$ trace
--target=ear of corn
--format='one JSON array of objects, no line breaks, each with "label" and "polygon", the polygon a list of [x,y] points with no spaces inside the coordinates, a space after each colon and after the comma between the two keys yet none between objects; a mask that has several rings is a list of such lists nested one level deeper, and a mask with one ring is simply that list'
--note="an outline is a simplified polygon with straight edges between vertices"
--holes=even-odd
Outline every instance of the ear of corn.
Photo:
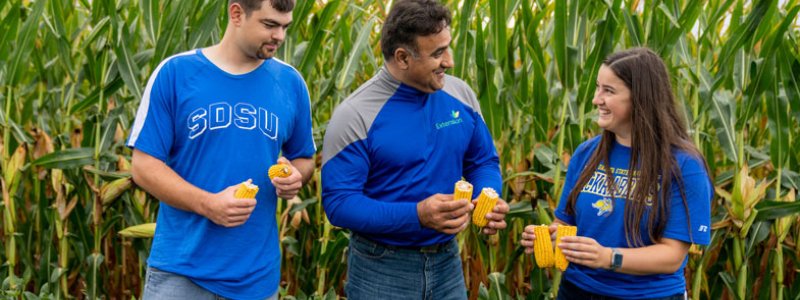
[{"label": "ear of corn", "polygon": [[484,216],[493,209],[497,202],[498,198],[498,194],[494,189],[490,188],[483,188],[477,202],[478,202],[474,212],[472,220],[475,225],[479,227],[484,227],[488,223],[488,219]]},{"label": "ear of corn", "polygon": [[567,226],[559,225],[557,229],[556,243],[555,252],[555,266],[562,271],[565,271],[567,268],[569,263],[566,259],[560,248],[557,246],[561,243],[561,238],[567,236],[575,236],[577,233],[577,226]]},{"label": "ear of corn", "polygon": [[118,232],[119,236],[134,238],[150,238],[154,236],[155,229],[156,227],[156,223],[147,223],[128,227]]},{"label": "ear of corn", "polygon": [[109,183],[105,183],[100,190],[100,194],[103,205],[107,205],[111,204],[113,200],[117,199],[121,194],[130,188],[133,184],[131,177],[124,177],[113,181]]},{"label": "ear of corn", "polygon": [[534,254],[537,265],[541,268],[546,268],[554,266],[554,251],[552,243],[550,237],[549,229],[547,225],[534,226],[534,231],[536,238],[534,244]]},{"label": "ear of corn", "polygon": [[248,178],[248,180],[240,184],[234,195],[237,198],[255,198],[256,195],[258,191],[258,186],[254,184],[252,184],[252,180]]},{"label": "ear of corn", "polygon": [[279,163],[271,166],[268,171],[268,175],[270,179],[271,180],[276,177],[283,177],[281,178],[287,177],[292,174],[291,173],[291,169],[288,165]]},{"label": "ear of corn", "polygon": [[456,182],[454,189],[454,200],[459,200],[463,199],[468,200],[468,201],[472,199],[473,187],[469,182],[463,180],[459,180],[461,181]]}]

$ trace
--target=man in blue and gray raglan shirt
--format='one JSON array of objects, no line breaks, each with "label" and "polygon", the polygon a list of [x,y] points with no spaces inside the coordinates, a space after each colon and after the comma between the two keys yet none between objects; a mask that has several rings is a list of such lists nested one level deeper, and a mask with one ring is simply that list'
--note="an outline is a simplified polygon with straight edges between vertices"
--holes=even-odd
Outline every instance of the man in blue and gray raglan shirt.
[{"label": "man in blue and gray raglan shirt", "polygon": [[[132,173],[134,181],[160,201],[156,230],[149,258],[143,299],[276,299],[280,278],[280,255],[276,215],[277,196],[292,199],[313,173],[315,148],[311,127],[309,95],[304,81],[296,70],[273,56],[285,36],[285,31],[292,18],[293,0],[231,0],[228,7],[229,21],[221,42],[208,48],[193,50],[170,57],[160,63],[149,78],[127,145],[133,148]],[[255,198],[243,199],[233,197],[237,186],[249,179],[260,188]],[[278,161],[291,165],[292,176],[270,180],[266,170]]]},{"label": "man in blue and gray raglan shirt", "polygon": [[[466,299],[466,291],[458,247],[454,235],[467,227],[473,204],[466,200],[454,201],[452,195],[455,183],[463,177],[474,185],[474,199],[485,186],[501,192],[501,177],[497,154],[474,93],[464,82],[444,73],[454,65],[450,52],[449,11],[438,2],[429,0],[396,1],[390,11],[381,33],[381,45],[386,65],[373,77],[338,106],[330,120],[324,140],[322,173],[323,205],[331,223],[351,230],[346,291],[349,299]],[[501,199],[494,210],[485,216],[491,221],[482,231],[486,234],[493,234],[506,226],[504,219],[509,207]]]}]

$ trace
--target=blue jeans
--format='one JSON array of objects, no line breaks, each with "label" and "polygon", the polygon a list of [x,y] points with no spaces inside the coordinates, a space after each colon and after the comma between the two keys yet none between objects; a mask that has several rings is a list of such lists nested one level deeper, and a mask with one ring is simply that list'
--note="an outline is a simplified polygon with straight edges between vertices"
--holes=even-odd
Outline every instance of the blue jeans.
[{"label": "blue jeans", "polygon": [[352,234],[349,247],[347,280],[345,291],[349,300],[378,299],[467,299],[467,295],[457,241],[455,239],[439,245],[419,248],[396,247],[375,242],[356,234]]},{"label": "blue jeans", "polygon": [[[574,299],[579,300],[617,300],[618,298],[595,294],[584,290],[572,283],[562,278],[561,284],[558,291],[557,300],[570,300]],[[684,300],[688,298],[685,293],[670,296],[646,299],[649,300]]]},{"label": "blue jeans", "polygon": [[[200,300],[225,300],[225,298],[215,294],[197,285],[184,276],[156,269],[152,267],[148,267],[145,282],[145,286],[142,298],[144,300],[179,300],[183,299]],[[277,293],[269,298],[267,300],[277,300]]]}]

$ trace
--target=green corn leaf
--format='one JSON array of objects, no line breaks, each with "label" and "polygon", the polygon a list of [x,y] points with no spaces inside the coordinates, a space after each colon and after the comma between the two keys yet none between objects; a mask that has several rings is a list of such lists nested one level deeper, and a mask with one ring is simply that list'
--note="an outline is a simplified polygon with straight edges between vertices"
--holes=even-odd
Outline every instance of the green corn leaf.
[{"label": "green corn leaf", "polygon": [[347,58],[343,69],[339,72],[339,76],[335,86],[339,89],[343,89],[351,85],[361,57],[366,50],[370,48],[368,41],[371,33],[374,29],[375,18],[370,18],[361,28],[354,44]]},{"label": "green corn leaf", "polygon": [[783,168],[790,152],[789,145],[789,134],[791,126],[789,124],[789,111],[786,97],[771,95],[767,97],[767,106],[769,129],[771,135],[770,144],[770,157],[773,165],[777,168]]},{"label": "green corn leaf", "polygon": [[[213,34],[218,34],[216,29],[217,25],[217,18],[220,14],[220,10],[224,7],[218,3],[217,5],[207,5],[200,15],[200,19],[198,23],[189,25],[193,29],[189,35],[188,44],[188,49],[194,49],[202,47],[206,45]],[[224,5],[228,3],[223,1]]]},{"label": "green corn leaf", "polygon": [[326,4],[319,16],[318,22],[314,27],[315,32],[309,44],[306,52],[299,64],[297,69],[305,76],[309,76],[310,75],[315,64],[316,59],[321,52],[316,49],[320,49],[323,41],[327,36],[327,32],[326,28],[329,28],[329,24],[331,23],[339,9],[339,5],[343,2],[339,0],[332,0]]},{"label": "green corn leaf", "polygon": [[33,51],[30,50],[35,48],[33,42],[37,31],[40,19],[44,12],[46,1],[36,1],[31,12],[23,24],[21,30],[18,35],[18,39],[16,42],[16,50],[12,55],[7,71],[8,80],[7,81],[11,86],[15,86],[21,79],[29,57]]},{"label": "green corn leaf", "polygon": [[46,168],[67,169],[79,167],[91,164],[94,162],[94,148],[72,148],[53,152],[31,162],[32,166],[40,166]]},{"label": "green corn leaf", "polygon": [[778,201],[764,200],[755,205],[759,212],[756,218],[757,221],[763,221],[772,220],[783,217],[800,214],[800,202],[784,202]]},{"label": "green corn leaf", "polygon": [[119,73],[126,85],[128,90],[132,92],[134,97],[137,99],[142,99],[142,88],[138,79],[139,77],[139,68],[134,59],[128,46],[131,39],[130,35],[123,30],[119,43],[114,46],[114,52],[116,56],[116,65],[119,71]]}]

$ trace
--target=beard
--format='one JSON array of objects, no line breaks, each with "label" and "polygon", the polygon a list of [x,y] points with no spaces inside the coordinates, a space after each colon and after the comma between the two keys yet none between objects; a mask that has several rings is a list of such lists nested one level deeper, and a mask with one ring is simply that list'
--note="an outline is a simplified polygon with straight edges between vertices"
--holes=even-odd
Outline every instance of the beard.
[{"label": "beard", "polygon": [[[256,52],[256,57],[259,59],[267,59],[272,58],[280,45],[280,43],[263,43],[258,49]],[[272,45],[275,46],[275,50],[271,50],[267,48],[268,45]]]}]

